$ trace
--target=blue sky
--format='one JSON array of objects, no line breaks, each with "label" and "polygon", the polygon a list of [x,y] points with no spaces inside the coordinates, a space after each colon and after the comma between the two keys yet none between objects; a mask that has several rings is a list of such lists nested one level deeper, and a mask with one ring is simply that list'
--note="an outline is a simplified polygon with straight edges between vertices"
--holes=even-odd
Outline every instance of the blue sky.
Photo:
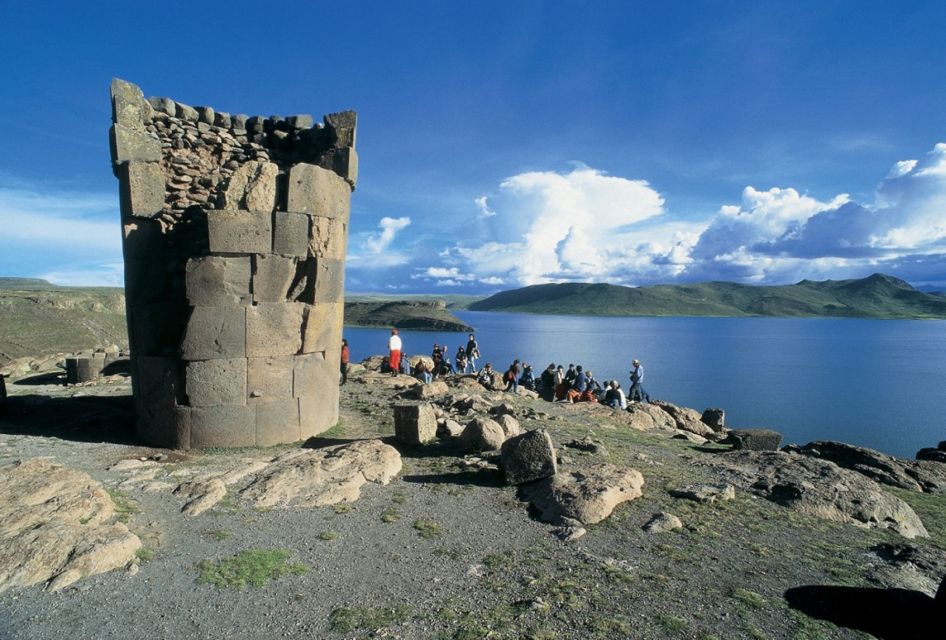
[{"label": "blue sky", "polygon": [[43,276],[64,284],[121,284],[117,183],[108,164],[109,82],[114,75],[139,84],[145,93],[247,114],[325,113],[350,108],[359,111],[360,182],[353,199],[348,291],[482,293],[548,281],[604,281],[631,285],[721,279],[760,284],[857,276],[883,270],[918,284],[946,283],[946,3],[814,2],[370,2],[273,4],[245,3],[26,2],[7,0],[0,5],[0,47],[6,75],[0,93],[4,140],[0,163],[0,275]]}]

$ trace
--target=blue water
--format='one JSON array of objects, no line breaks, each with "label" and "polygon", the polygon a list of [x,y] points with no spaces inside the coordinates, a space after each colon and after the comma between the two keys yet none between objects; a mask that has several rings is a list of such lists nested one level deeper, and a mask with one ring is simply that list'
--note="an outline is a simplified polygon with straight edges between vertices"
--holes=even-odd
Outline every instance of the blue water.
[{"label": "blue water", "polygon": [[[581,364],[600,380],[617,378],[627,390],[630,360],[640,358],[646,369],[644,385],[651,396],[694,408],[719,407],[726,409],[728,427],[771,427],[783,433],[787,443],[804,443],[818,439],[840,440],[912,458],[918,449],[946,439],[946,321],[905,321],[850,319],[718,318],[613,318],[474,312],[460,312],[456,315],[475,328],[482,355],[501,371],[516,357],[533,365],[537,376],[550,362]],[[452,358],[458,346],[466,342],[467,334],[401,331],[406,354],[429,354],[434,342],[448,344]],[[387,330],[345,327],[354,360],[386,352]]]}]

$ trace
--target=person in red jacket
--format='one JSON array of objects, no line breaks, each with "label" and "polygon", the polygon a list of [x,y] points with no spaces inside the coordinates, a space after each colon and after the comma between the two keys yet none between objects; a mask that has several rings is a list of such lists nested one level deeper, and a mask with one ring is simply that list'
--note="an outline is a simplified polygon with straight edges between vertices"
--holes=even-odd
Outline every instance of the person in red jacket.
[{"label": "person in red jacket", "polygon": [[343,338],[340,359],[340,364],[341,386],[347,382],[347,377],[349,369],[350,352],[347,340]]}]

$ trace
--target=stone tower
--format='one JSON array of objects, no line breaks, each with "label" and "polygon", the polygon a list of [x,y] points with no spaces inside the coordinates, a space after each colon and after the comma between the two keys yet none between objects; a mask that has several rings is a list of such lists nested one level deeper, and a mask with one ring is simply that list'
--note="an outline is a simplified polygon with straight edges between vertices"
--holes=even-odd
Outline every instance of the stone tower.
[{"label": "stone tower", "polygon": [[317,125],[309,115],[250,117],[217,112],[209,107],[191,107],[166,98],[145,98],[138,86],[116,79],[111,84],[113,123],[110,133],[113,166],[120,188],[127,317],[138,434],[152,444],[183,449],[216,446],[264,446],[298,441],[326,430],[337,422],[340,343],[343,317],[343,278],[351,195],[357,176],[354,111],[329,114]]}]

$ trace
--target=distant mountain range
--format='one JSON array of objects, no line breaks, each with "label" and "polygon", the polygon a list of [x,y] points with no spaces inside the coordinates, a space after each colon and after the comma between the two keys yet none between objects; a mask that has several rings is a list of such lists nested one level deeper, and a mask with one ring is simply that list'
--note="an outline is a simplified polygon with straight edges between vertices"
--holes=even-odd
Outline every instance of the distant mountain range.
[{"label": "distant mountain range", "polygon": [[946,318],[946,297],[922,292],[902,280],[879,273],[862,279],[816,281],[804,280],[794,285],[758,286],[721,282],[712,282],[688,285],[661,285],[634,287],[600,284],[571,283],[538,285],[502,292],[468,305],[470,310],[606,316],[727,316],[835,317],[896,318]]}]

